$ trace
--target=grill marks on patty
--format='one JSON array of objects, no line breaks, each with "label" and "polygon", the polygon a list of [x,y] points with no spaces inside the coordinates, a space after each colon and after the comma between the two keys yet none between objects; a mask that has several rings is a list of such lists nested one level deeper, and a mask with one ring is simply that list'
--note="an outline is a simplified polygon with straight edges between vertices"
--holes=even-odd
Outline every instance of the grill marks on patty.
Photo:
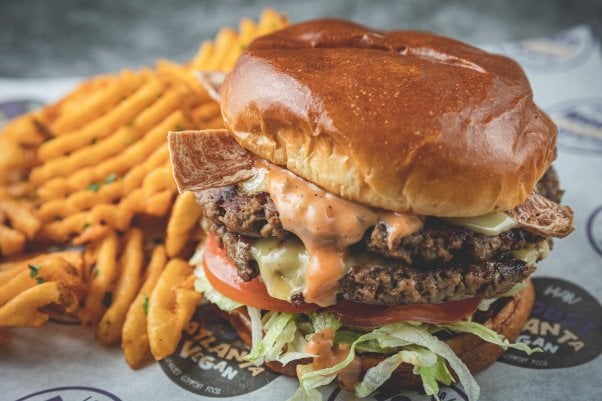
[{"label": "grill marks on patty", "polygon": [[[388,248],[386,226],[380,223],[367,231],[363,243],[356,246],[387,258],[386,266],[352,266],[341,283],[340,293],[343,298],[358,302],[392,305],[402,303],[431,303],[477,296],[490,297],[506,291],[529,275],[534,268],[508,255],[507,251],[520,249],[544,239],[525,230],[513,229],[496,236],[485,236],[466,229],[455,227],[438,218],[427,218],[423,228],[410,236],[395,239],[393,249]],[[257,238],[274,236],[283,239],[287,234],[281,224],[278,214],[272,201],[267,193],[248,194],[235,186],[200,191],[196,195],[206,218],[213,222],[213,228],[228,254],[236,264],[241,278],[247,282],[259,274],[257,265],[250,255],[251,245]],[[551,167],[537,184],[537,190],[549,199],[559,203],[562,193],[558,186],[558,177]]]}]

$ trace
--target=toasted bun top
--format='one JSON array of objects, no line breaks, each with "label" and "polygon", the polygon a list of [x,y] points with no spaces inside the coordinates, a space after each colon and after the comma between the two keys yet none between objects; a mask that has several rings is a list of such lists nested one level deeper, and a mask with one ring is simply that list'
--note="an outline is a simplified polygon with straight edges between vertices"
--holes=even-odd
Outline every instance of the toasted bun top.
[{"label": "toasted bun top", "polygon": [[513,208],[524,201],[555,156],[556,126],[534,103],[528,80],[519,65],[508,58],[491,54],[451,39],[427,33],[407,31],[379,32],[352,23],[335,20],[317,20],[296,25],[254,41],[242,55],[221,89],[221,104],[224,121],[242,147],[264,159],[284,167],[330,192],[361,203],[394,211],[413,211],[419,214],[439,216],[472,216]]}]

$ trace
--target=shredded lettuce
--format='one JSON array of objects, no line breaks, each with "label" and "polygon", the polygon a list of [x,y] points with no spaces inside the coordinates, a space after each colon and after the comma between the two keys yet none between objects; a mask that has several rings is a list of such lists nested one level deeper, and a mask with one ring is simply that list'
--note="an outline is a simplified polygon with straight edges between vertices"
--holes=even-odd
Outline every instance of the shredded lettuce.
[{"label": "shredded lettuce", "polygon": [[392,373],[398,368],[401,363],[409,363],[417,367],[431,368],[438,362],[437,355],[427,349],[415,346],[413,350],[402,350],[381,362],[367,371],[362,381],[355,388],[355,392],[358,397],[367,397],[391,377]]},{"label": "shredded lettuce", "polygon": [[257,365],[263,364],[263,354],[259,349],[261,346],[263,331],[261,317],[261,311],[258,309],[253,307],[247,306],[247,309],[251,322],[252,349],[245,359],[249,360],[253,358],[253,362]]},{"label": "shredded lettuce", "polygon": [[244,359],[250,361],[258,365],[262,364],[264,360],[271,361],[278,361],[284,365],[294,360],[315,356],[306,352],[305,351],[306,340],[297,328],[293,314],[280,312],[269,312],[262,318],[258,309],[247,307],[251,318],[252,328],[252,337],[253,345],[251,351]]},{"label": "shredded lettuce", "polygon": [[469,333],[478,336],[483,340],[497,345],[505,350],[511,348],[525,352],[529,355],[535,352],[542,352],[542,348],[532,348],[523,343],[510,343],[505,337],[491,329],[481,324],[470,321],[460,321],[454,323],[442,325],[438,325],[438,327],[455,332]]},{"label": "shredded lettuce", "polygon": [[[505,350],[511,348],[523,351],[529,354],[542,350],[522,343],[511,343],[501,335],[481,324],[471,321],[461,321],[448,324],[436,325],[410,321],[389,324],[365,333],[358,333],[347,328],[341,329],[341,321],[330,312],[316,312],[306,315],[277,312],[268,312],[263,317],[259,309],[247,306],[248,313],[251,321],[252,349],[245,359],[259,365],[266,361],[278,361],[284,365],[292,361],[315,356],[306,352],[307,338],[327,328],[335,331],[334,344],[346,344],[349,353],[336,365],[317,370],[311,365],[297,365],[300,386],[290,401],[322,401],[322,395],[317,388],[330,384],[354,359],[357,351],[390,355],[378,364],[367,371],[362,381],[355,386],[357,397],[367,397],[382,385],[403,362],[414,366],[413,372],[421,378],[425,393],[438,399],[439,383],[448,385],[455,380],[447,367],[452,369],[463,387],[470,401],[478,400],[480,388],[466,366],[445,343],[433,335],[444,330],[456,333],[470,333]],[[223,310],[230,311],[243,305],[222,295],[209,284],[202,269],[197,269],[198,279],[195,283],[195,289],[203,293],[206,298]],[[515,295],[523,286],[517,286],[508,292],[508,296]]]},{"label": "shredded lettuce", "polygon": [[227,311],[231,311],[244,305],[235,301],[223,295],[213,288],[207,280],[204,272],[202,268],[196,271],[197,277],[198,277],[194,284],[195,290],[199,292],[203,293],[204,297],[212,303],[222,310]]},{"label": "shredded lettuce", "polygon": [[310,318],[314,329],[314,333],[317,333],[327,328],[331,328],[336,332],[341,326],[341,322],[334,314],[327,312],[315,312],[310,314]]}]

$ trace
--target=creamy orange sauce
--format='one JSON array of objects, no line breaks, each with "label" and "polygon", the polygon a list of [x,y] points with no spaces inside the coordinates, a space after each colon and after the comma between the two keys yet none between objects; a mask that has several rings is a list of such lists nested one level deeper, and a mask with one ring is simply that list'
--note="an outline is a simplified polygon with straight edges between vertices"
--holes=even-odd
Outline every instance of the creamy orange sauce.
[{"label": "creamy orange sauce", "polygon": [[312,366],[315,370],[318,370],[334,366],[343,360],[347,356],[343,353],[339,352],[333,348],[335,331],[331,328],[326,328],[321,331],[313,335],[306,345],[306,352],[316,355],[313,359]]},{"label": "creamy orange sauce", "polygon": [[411,235],[422,227],[423,223],[422,219],[417,215],[410,213],[388,212],[386,213],[381,213],[380,220],[385,223],[387,230],[387,245],[389,250],[393,250],[398,244],[395,243],[395,239]]},{"label": "creamy orange sauce", "polygon": [[350,364],[343,369],[338,373],[338,382],[340,387],[345,390],[350,391],[354,391],[355,387],[360,381],[360,374],[362,370],[362,364],[360,358],[356,356],[351,362]]},{"label": "creamy orange sauce", "polygon": [[263,190],[269,193],[278,213],[284,229],[298,236],[306,248],[310,257],[306,272],[306,283],[303,295],[306,302],[315,303],[324,307],[335,303],[338,282],[345,273],[344,258],[346,249],[362,239],[366,230],[382,220],[387,226],[390,248],[396,235],[409,235],[421,227],[423,222],[416,216],[408,213],[397,213],[375,209],[349,201],[329,193],[282,168],[260,160],[255,166],[267,170]]},{"label": "creamy orange sauce", "polygon": [[[314,371],[331,367],[339,363],[344,360],[350,351],[348,346],[345,348],[338,348],[334,346],[334,339],[335,331],[331,328],[327,328],[313,335],[306,345],[306,352],[315,355],[311,364]],[[348,366],[338,372],[338,379],[339,383],[343,389],[352,390],[359,381],[359,377],[361,370],[361,361],[356,356]]]}]

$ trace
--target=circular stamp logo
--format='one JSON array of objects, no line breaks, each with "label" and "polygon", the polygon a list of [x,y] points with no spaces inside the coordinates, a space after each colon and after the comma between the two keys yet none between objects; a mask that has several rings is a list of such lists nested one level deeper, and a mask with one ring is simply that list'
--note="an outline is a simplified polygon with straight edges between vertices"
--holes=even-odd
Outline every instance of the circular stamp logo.
[{"label": "circular stamp logo", "polygon": [[557,278],[534,278],[533,282],[536,290],[536,298],[530,318],[522,330],[516,341],[543,349],[543,352],[534,353],[529,356],[521,352],[512,349],[504,353],[500,361],[513,365],[527,368],[542,369],[565,368],[584,364],[598,357],[602,350],[602,308],[595,298],[579,286]]},{"label": "circular stamp logo", "polygon": [[554,70],[571,68],[582,64],[589,56],[595,47],[592,36],[588,29],[584,28],[578,28],[541,38],[533,39],[503,44],[503,50],[518,61],[525,66],[543,70]]},{"label": "circular stamp logo", "polygon": [[597,155],[602,154],[602,98],[583,98],[573,100],[556,105],[549,109],[550,114],[558,127],[558,143],[561,148],[581,153]]},{"label": "circular stamp logo", "polygon": [[602,257],[602,206],[594,211],[589,218],[587,224],[587,233],[589,242],[597,253]]},{"label": "circular stamp logo", "polygon": [[0,102],[0,129],[11,119],[22,114],[32,111],[42,106],[43,104],[42,102],[34,100],[15,100],[9,101]]},{"label": "circular stamp logo", "polygon": [[79,401],[83,400],[106,401],[120,401],[122,399],[104,390],[90,387],[70,386],[72,387],[61,387],[40,391],[30,394],[18,399],[17,401]]},{"label": "circular stamp logo", "polygon": [[210,397],[231,397],[249,393],[266,385],[279,376],[264,366],[258,367],[243,359],[249,352],[248,348],[229,324],[214,313],[208,304],[200,305],[188,327],[183,333],[182,339],[175,353],[160,362],[161,368],[172,381],[184,389],[197,394]]},{"label": "circular stamp logo", "polygon": [[[400,392],[397,390],[384,390],[378,389],[370,397],[376,401],[412,401],[418,399],[424,399],[424,396],[419,395],[415,392],[411,392],[407,390]],[[442,386],[438,393],[438,398],[431,396],[431,401],[469,401],[468,397],[461,387],[453,383],[449,386]],[[337,385],[328,396],[326,401],[339,401],[348,400],[350,393],[343,392]]]}]

